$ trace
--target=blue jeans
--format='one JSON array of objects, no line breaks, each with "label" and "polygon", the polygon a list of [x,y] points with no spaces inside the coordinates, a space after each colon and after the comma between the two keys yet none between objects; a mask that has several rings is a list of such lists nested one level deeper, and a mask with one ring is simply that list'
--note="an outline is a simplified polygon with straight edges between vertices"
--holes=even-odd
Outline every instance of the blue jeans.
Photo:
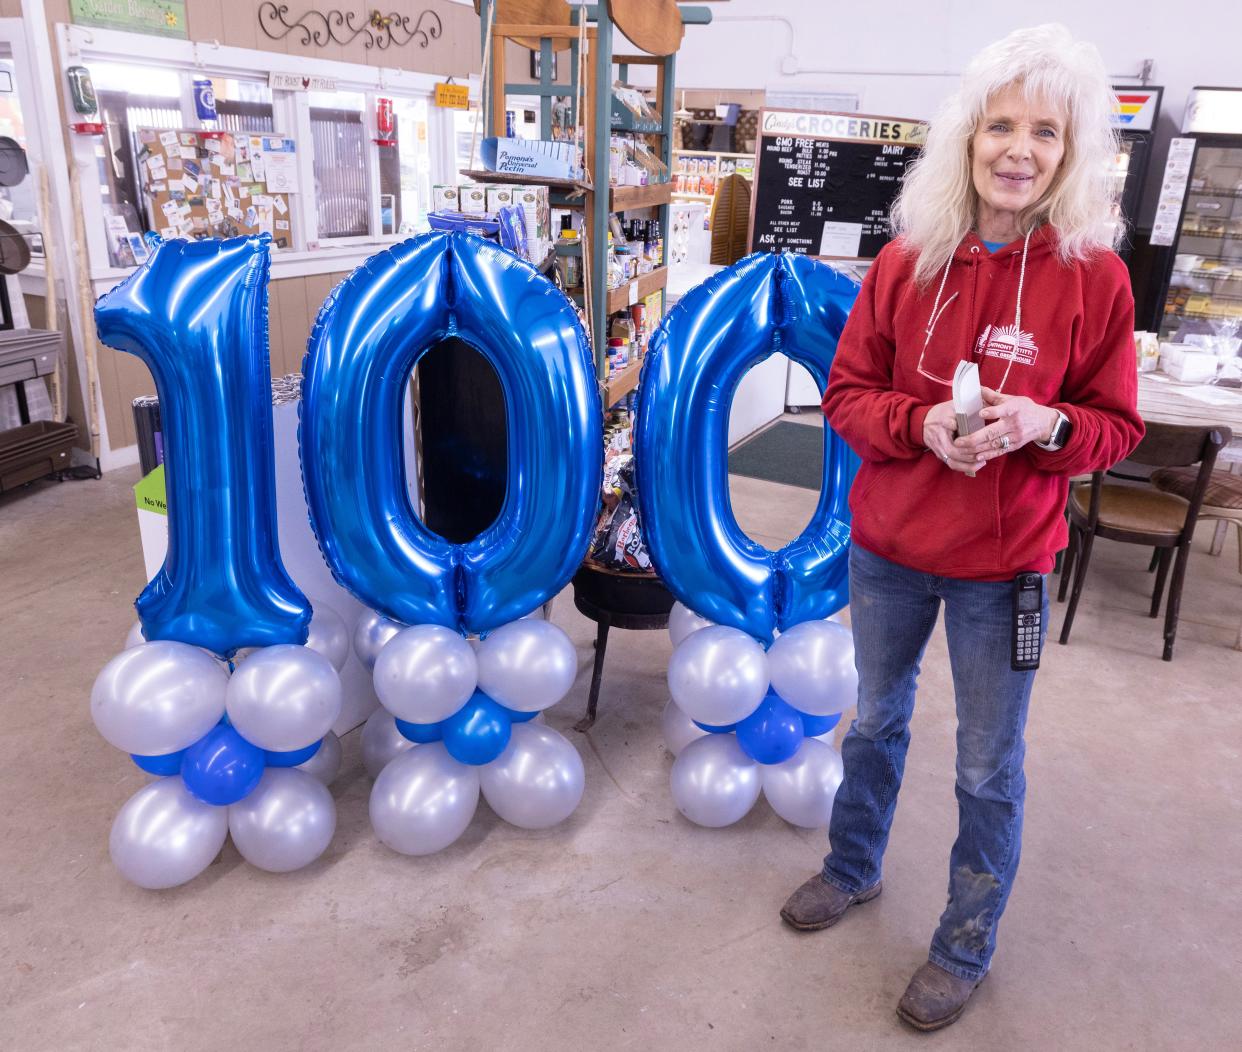
[{"label": "blue jeans", "polygon": [[[858,713],[842,743],[844,779],[836,795],[829,831],[831,851],[824,861],[824,880],[851,894],[878,882],[910,741],[909,727],[921,659],[943,602],[958,721],[956,779],[960,829],[950,857],[948,902],[930,946],[930,961],[962,979],[978,979],[986,973],[995,948],[997,923],[1009,897],[1019,863],[1025,786],[1023,734],[1034,673],[1011,670],[1012,582],[989,583],[941,577],[908,569],[853,544],[850,555],[850,609],[859,679]],[[1048,609],[1045,589],[1043,624],[1046,635]]]}]

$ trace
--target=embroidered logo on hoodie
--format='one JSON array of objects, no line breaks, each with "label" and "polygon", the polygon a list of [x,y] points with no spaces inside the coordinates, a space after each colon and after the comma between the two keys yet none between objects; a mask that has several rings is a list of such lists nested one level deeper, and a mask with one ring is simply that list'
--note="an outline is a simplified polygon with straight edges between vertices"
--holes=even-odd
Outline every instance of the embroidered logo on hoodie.
[{"label": "embroidered logo on hoodie", "polygon": [[[976,343],[975,352],[976,357],[988,356],[1009,361],[1012,354],[1014,362],[1033,366],[1039,350],[1032,333],[1021,332],[1012,325],[1005,326],[989,325],[983,329]],[[1013,350],[1016,342],[1016,354]]]}]

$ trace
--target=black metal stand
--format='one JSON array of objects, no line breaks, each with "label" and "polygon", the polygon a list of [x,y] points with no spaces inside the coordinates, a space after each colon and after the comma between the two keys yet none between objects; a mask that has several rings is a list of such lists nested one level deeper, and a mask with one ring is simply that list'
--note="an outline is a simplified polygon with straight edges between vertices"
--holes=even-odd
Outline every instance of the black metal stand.
[{"label": "black metal stand", "polygon": [[584,564],[573,579],[575,607],[584,615],[597,623],[594,661],[586,715],[573,728],[580,732],[588,731],[596,719],[609,631],[613,627],[632,630],[657,630],[666,628],[674,598],[657,576],[648,574],[626,574]]}]

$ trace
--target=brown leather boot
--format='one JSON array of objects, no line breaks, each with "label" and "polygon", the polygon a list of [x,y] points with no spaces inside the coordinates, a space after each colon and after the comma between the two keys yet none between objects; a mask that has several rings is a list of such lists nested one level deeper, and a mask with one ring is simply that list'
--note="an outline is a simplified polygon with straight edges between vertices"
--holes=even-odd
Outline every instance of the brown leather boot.
[{"label": "brown leather boot", "polygon": [[896,1009],[898,1016],[909,1025],[922,1032],[930,1032],[949,1026],[961,1016],[972,994],[982,980],[960,979],[929,961],[921,966],[912,978]]},{"label": "brown leather boot", "polygon": [[871,887],[852,894],[842,891],[824,880],[821,874],[817,874],[805,882],[789,897],[780,913],[781,918],[789,925],[799,931],[815,931],[827,928],[839,921],[849,907],[870,901],[881,893],[882,885],[879,881]]}]

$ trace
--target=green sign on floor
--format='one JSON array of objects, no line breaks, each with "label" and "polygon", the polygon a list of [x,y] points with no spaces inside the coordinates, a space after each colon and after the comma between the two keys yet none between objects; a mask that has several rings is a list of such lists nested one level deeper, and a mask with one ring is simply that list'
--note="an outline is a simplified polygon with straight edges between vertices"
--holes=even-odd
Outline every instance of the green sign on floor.
[{"label": "green sign on floor", "polygon": [[77,24],[173,37],[188,38],[185,0],[70,0],[71,20]]}]

